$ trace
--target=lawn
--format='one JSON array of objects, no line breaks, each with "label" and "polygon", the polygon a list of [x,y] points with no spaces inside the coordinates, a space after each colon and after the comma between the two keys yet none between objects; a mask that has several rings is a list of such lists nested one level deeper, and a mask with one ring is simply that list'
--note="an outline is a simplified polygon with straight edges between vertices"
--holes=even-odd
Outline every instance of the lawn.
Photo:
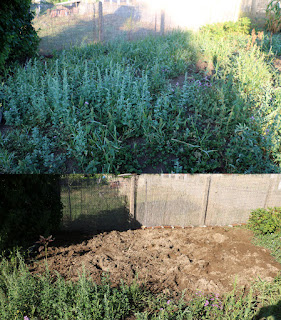
[{"label": "lawn", "polygon": [[198,32],[176,31],[135,41],[113,41],[103,44],[91,44],[55,52],[53,58],[41,56],[21,66],[12,65],[1,79],[0,102],[4,108],[4,122],[0,127],[0,173],[7,173],[123,173],[130,172],[143,173],[180,172],[201,173],[269,173],[280,172],[281,154],[281,124],[280,117],[281,103],[280,75],[281,35],[251,34],[244,19],[229,28],[207,27]]}]

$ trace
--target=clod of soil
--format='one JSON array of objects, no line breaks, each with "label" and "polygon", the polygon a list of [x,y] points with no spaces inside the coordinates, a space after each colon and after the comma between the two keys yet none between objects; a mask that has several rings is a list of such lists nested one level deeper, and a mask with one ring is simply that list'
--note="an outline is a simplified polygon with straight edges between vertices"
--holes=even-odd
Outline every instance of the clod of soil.
[{"label": "clod of soil", "polygon": [[[281,265],[271,256],[268,250],[255,246],[251,243],[252,233],[246,229],[226,227],[209,227],[205,228],[131,230],[124,232],[114,231],[97,235],[87,241],[65,247],[49,247],[48,252],[48,262],[51,273],[56,269],[64,278],[76,280],[84,265],[89,274],[99,284],[103,272],[108,274],[113,285],[117,285],[122,279],[129,284],[138,276],[138,282],[145,285],[154,292],[179,293],[185,288],[189,292],[201,291],[221,294],[232,290],[236,275],[239,286],[247,286],[259,276],[265,280],[272,280],[281,269]],[[40,273],[44,271],[44,258],[42,254],[37,261],[30,265],[30,270],[34,273]]]}]

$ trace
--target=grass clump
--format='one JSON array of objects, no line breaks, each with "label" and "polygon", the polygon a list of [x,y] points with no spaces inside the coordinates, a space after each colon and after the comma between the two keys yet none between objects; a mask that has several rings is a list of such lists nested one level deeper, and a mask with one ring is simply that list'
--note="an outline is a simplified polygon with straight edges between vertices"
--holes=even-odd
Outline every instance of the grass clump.
[{"label": "grass clump", "polygon": [[220,36],[229,34],[233,33],[242,34],[249,34],[250,31],[251,21],[248,17],[245,17],[241,18],[236,22],[229,21],[229,22],[210,24],[206,25],[201,28],[201,31],[208,33],[211,35],[215,36]]},{"label": "grass clump", "polygon": [[[181,296],[162,294],[154,294],[136,282],[127,286],[122,280],[118,287],[112,287],[108,276],[104,274],[99,285],[94,283],[85,270],[79,275],[79,280],[75,282],[71,280],[67,281],[57,273],[50,272],[48,266],[48,259],[46,255],[46,267],[45,272],[38,274],[32,274],[31,269],[24,257],[15,249],[9,254],[0,256],[0,318],[4,320],[12,319],[37,320],[58,319],[62,320],[87,319],[124,319],[149,320],[189,320],[209,319],[213,320],[238,319],[254,320],[263,318],[270,319],[280,319],[281,281],[281,274],[277,275],[273,281],[258,279],[246,288],[240,288],[234,283],[233,291],[220,295],[216,293],[205,293],[198,291],[194,293],[183,292]],[[248,227],[255,232],[254,243],[269,249],[277,261],[281,264],[281,241],[280,222],[274,219],[279,219],[280,208],[253,210]],[[41,238],[40,243],[49,240]]]},{"label": "grass clump", "polygon": [[259,209],[253,210],[249,219],[247,226],[247,228],[253,231],[255,235],[253,241],[255,245],[261,246],[269,249],[273,257],[281,264],[281,207],[274,207],[276,208]]},{"label": "grass clump", "polygon": [[217,319],[221,320],[230,319],[244,319],[248,320],[259,319],[263,316],[280,316],[281,282],[280,274],[272,282],[264,281],[260,279],[254,282],[247,291],[237,288],[235,283],[232,291],[223,295],[215,293],[205,294],[199,291],[193,294],[182,293],[181,298],[170,297],[164,294],[153,294],[135,282],[131,285],[126,285],[122,281],[118,287],[112,287],[108,276],[104,275],[99,285],[95,284],[84,269],[77,282],[64,280],[58,273],[51,275],[46,260],[46,271],[40,275],[32,274],[19,252],[15,252],[8,258],[2,258],[0,264],[0,313],[1,319],[28,319],[32,320],[39,319],[45,320],[50,319],[74,319],[129,319],[133,317],[138,320],[158,319],[169,320]]}]

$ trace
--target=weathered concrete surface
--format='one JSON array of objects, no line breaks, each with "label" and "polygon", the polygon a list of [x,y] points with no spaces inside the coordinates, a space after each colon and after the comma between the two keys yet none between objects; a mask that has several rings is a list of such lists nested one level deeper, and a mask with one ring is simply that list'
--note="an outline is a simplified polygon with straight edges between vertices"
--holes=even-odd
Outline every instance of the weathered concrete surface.
[{"label": "weathered concrete surface", "polygon": [[275,174],[271,174],[270,177],[270,185],[268,191],[267,199],[266,200],[265,207],[270,207],[281,206],[281,175]]},{"label": "weathered concrete surface", "polygon": [[250,214],[253,209],[267,207],[269,204],[277,206],[281,206],[281,192],[276,191],[276,186],[281,179],[281,176],[275,175],[274,176],[268,175],[213,175],[211,179],[208,205],[207,212],[206,225],[223,225],[247,222]]},{"label": "weathered concrete surface", "polygon": [[204,221],[206,206],[206,198],[209,180],[209,175],[171,174],[164,174],[162,175],[142,175],[138,177],[136,196],[136,220],[147,227],[159,225],[175,225],[179,226],[198,225],[202,225]]},{"label": "weathered concrete surface", "polygon": [[185,226],[192,225],[196,226],[203,225],[213,226],[218,225],[226,225],[240,223],[246,223],[253,209],[281,206],[281,175],[225,175],[221,174],[203,175],[202,174],[196,175],[185,174],[173,175],[166,174],[164,175],[142,175],[138,177],[136,191],[135,218],[139,223],[148,227],[162,225],[172,225]]}]

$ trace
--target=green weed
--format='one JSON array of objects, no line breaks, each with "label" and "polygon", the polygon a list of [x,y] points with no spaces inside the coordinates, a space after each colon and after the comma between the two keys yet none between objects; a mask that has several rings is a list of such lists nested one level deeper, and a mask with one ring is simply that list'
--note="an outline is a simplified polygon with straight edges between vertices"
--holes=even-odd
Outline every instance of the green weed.
[{"label": "green weed", "polygon": [[[61,173],[82,172],[86,173],[105,172],[117,173],[132,172],[202,172],[255,173],[280,172],[281,148],[280,95],[279,89],[280,77],[272,68],[273,53],[266,36],[263,40],[248,48],[249,36],[243,32],[246,22],[241,30],[239,25],[229,26],[227,31],[212,38],[206,30],[196,33],[175,31],[162,37],[150,37],[134,42],[114,42],[77,47],[56,53],[54,58],[47,61],[43,59],[31,60],[23,67],[14,67],[10,75],[4,78],[0,89],[0,102],[4,107],[4,117],[8,128],[0,133],[0,172],[5,173]],[[195,65],[199,61],[208,61],[210,69],[196,70]],[[178,76],[185,74],[185,81],[179,85],[175,85]],[[276,37],[274,48],[280,50],[278,42]],[[237,27],[240,32],[231,32]]]},{"label": "green weed", "polygon": [[270,233],[272,233],[281,232],[281,208],[280,208],[274,207],[276,208],[259,209],[253,210],[251,213],[248,224],[248,229],[253,230],[256,234],[260,234],[264,235]]}]

